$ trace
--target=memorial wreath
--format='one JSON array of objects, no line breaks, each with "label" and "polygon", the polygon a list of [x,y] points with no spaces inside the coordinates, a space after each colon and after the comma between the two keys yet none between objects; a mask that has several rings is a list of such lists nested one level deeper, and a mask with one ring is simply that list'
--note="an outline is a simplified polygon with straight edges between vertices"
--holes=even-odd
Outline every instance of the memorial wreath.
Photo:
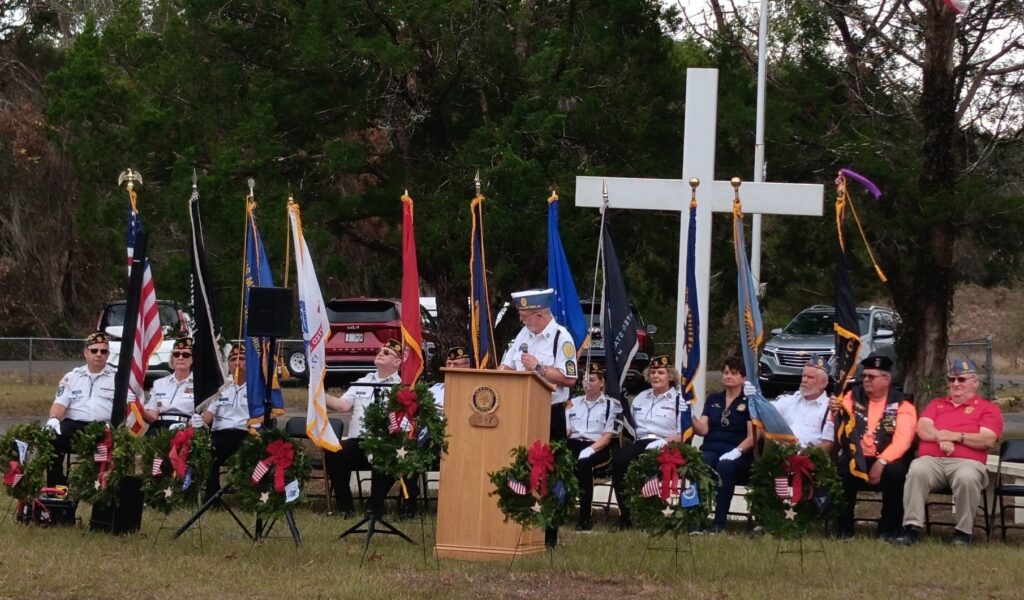
[{"label": "memorial wreath", "polygon": [[443,414],[435,404],[433,396],[422,383],[411,387],[392,386],[385,401],[376,401],[367,406],[364,415],[364,433],[361,439],[361,448],[369,455],[373,455],[373,469],[397,479],[435,469],[441,453],[447,451],[447,441],[445,437],[446,422]]},{"label": "memorial wreath", "polygon": [[205,428],[195,429],[190,427],[173,430],[162,429],[154,435],[144,438],[144,447],[142,451],[143,477],[143,488],[148,506],[167,514],[173,509],[196,504],[201,486],[205,484],[213,462],[213,451],[210,433]]},{"label": "memorial wreath", "polygon": [[136,459],[139,453],[141,442],[127,427],[122,426],[112,429],[107,423],[94,422],[79,431],[72,440],[72,449],[79,461],[74,465],[69,476],[69,485],[73,494],[81,500],[94,504],[109,506],[116,506],[118,502],[118,489],[123,478],[136,475]]},{"label": "memorial wreath", "polygon": [[803,448],[768,442],[760,458],[754,462],[746,497],[755,520],[771,534],[785,538],[798,538],[805,534],[810,527],[836,517],[841,511],[844,500],[841,481],[827,454],[818,447]]},{"label": "memorial wreath", "polygon": [[239,506],[244,510],[272,517],[280,516],[301,497],[302,485],[310,475],[311,465],[308,457],[300,445],[294,443],[282,430],[268,429],[247,438],[229,461],[228,481],[234,486]]},{"label": "memorial wreath", "polygon": [[498,506],[504,515],[506,521],[511,520],[525,527],[543,528],[556,527],[561,524],[576,502],[579,494],[579,486],[575,476],[575,459],[563,441],[555,442],[549,445],[538,440],[528,449],[523,445],[512,451],[513,461],[510,465],[488,475],[496,488],[490,495],[498,495]]},{"label": "memorial wreath", "polygon": [[45,483],[47,470],[55,457],[53,445],[53,432],[36,424],[24,424],[12,427],[0,439],[0,448],[2,448],[0,471],[5,489],[10,496],[22,502],[30,502],[36,498],[41,488]]},{"label": "memorial wreath", "polygon": [[653,535],[685,533],[702,527],[711,509],[712,500],[718,479],[717,474],[705,461],[700,451],[688,445],[670,443],[657,452],[644,452],[632,463],[627,472],[625,486],[627,493],[627,502],[633,518],[641,529]]}]

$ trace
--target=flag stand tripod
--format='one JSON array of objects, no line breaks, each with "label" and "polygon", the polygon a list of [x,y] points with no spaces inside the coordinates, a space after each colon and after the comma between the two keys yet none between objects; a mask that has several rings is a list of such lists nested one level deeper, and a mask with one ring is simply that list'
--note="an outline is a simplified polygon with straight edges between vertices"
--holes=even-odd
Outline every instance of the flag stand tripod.
[{"label": "flag stand tripod", "polygon": [[689,554],[694,574],[696,571],[695,552],[694,552],[692,540],[689,535],[686,536],[687,548],[680,548],[679,540],[680,532],[673,532],[673,545],[670,547],[658,546],[654,545],[654,541],[657,537],[652,535],[648,537],[648,542],[641,559],[641,567],[644,563],[648,552],[653,551],[669,551],[673,553],[673,567],[678,567],[678,557],[680,553],[685,553]]},{"label": "flag stand tripod", "polygon": [[819,539],[819,548],[805,548],[803,542],[803,535],[797,538],[797,548],[783,550],[782,546],[784,538],[779,538],[771,570],[774,571],[780,555],[785,554],[799,554],[801,574],[804,572],[804,560],[805,554],[815,554],[820,553],[824,559],[831,580],[833,572],[825,548],[823,540]]}]

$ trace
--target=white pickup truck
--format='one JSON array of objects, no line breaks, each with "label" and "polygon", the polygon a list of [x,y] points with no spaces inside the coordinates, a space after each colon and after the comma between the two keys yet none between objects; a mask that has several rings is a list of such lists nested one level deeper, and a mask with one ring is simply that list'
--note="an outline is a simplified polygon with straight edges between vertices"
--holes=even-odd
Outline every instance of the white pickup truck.
[{"label": "white pickup truck", "polygon": [[[174,342],[177,338],[192,335],[192,320],[177,304],[171,301],[158,300],[158,302],[163,341],[150,358],[147,366],[146,379],[147,384],[171,373],[170,357]],[[109,365],[116,370],[118,364],[127,302],[121,300],[107,303],[98,315],[97,330],[111,335]]]}]

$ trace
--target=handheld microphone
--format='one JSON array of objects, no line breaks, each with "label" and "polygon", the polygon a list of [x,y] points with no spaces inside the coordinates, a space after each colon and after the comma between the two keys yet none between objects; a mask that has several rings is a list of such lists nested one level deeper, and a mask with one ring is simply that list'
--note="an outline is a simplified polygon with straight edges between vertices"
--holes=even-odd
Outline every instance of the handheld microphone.
[{"label": "handheld microphone", "polygon": [[528,350],[528,344],[526,343],[522,343],[519,348],[520,353],[526,353]]}]

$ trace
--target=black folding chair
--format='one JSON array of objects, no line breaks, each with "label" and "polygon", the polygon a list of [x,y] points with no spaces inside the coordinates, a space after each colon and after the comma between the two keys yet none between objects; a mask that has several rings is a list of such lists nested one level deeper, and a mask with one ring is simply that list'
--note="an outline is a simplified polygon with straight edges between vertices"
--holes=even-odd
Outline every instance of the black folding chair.
[{"label": "black folding chair", "polygon": [[[311,480],[319,479],[323,481],[324,491],[323,495],[328,513],[332,508],[333,496],[330,478],[326,470],[325,451],[318,447],[309,452],[310,463],[312,468]],[[296,440],[309,440],[306,430],[306,417],[296,416],[288,419],[285,426],[285,434]],[[330,417],[329,421],[339,440],[342,436],[342,423],[340,419]],[[307,494],[312,498],[322,497],[319,494]],[[308,450],[312,444],[306,444]]]},{"label": "black folding chair", "polygon": [[[1004,440],[1000,447],[999,457],[994,488],[992,518],[993,522],[988,533],[990,539],[993,530],[997,527],[994,523],[995,512],[998,508],[999,513],[1002,541],[1006,543],[1006,530],[1010,528],[1024,529],[1024,524],[1007,525],[1005,518],[1006,507],[1004,501],[1005,497],[1024,497],[1024,484],[1004,482],[1002,468],[1004,462],[1013,463],[1024,463],[1024,439]],[[1016,508],[1016,503],[1011,508]]]}]

